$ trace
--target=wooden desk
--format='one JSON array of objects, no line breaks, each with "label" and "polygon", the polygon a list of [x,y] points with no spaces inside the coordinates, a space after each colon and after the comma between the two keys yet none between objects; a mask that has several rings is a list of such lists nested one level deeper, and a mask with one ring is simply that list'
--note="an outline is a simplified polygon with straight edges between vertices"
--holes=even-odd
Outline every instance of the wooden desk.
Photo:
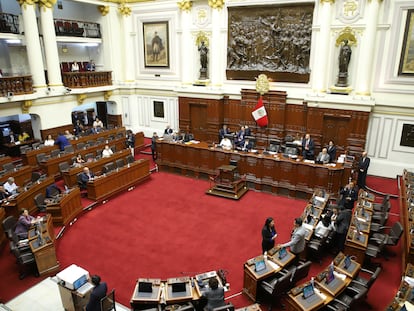
[{"label": "wooden desk", "polygon": [[38,166],[37,157],[37,155],[42,153],[49,154],[53,150],[59,150],[59,147],[56,145],[52,146],[44,146],[40,148],[36,149],[29,150],[21,154],[22,161],[24,165],[28,165],[34,168]]},{"label": "wooden desk", "polygon": [[92,292],[92,289],[86,293],[87,294],[82,295],[76,290],[71,290],[63,286],[58,283],[58,286],[63,306],[65,311],[84,311],[84,309],[89,301],[91,292]]},{"label": "wooden desk", "polygon": [[[161,279],[143,278],[139,278],[136,283],[130,302],[131,308],[133,309],[137,308],[141,305],[157,305],[160,301],[162,292],[165,285],[161,283]],[[152,283],[152,292],[143,292],[139,291],[139,282],[147,282]]]},{"label": "wooden desk", "polygon": [[246,180],[250,187],[254,187],[257,190],[267,191],[275,193],[285,191],[291,196],[295,196],[300,193],[312,194],[316,188],[325,189],[328,194],[338,193],[342,184],[347,183],[347,180],[350,175],[350,169],[343,167],[341,163],[334,166],[307,163],[302,161],[298,161],[284,157],[278,154],[274,155],[259,153],[251,153],[231,151],[226,151],[209,146],[204,142],[197,144],[185,144],[162,141],[157,141],[157,150],[158,156],[157,163],[160,169],[176,171],[184,175],[193,175],[197,177],[200,175],[217,175],[216,169],[223,165],[228,165],[231,161],[237,161],[237,167],[240,175],[246,175]]},{"label": "wooden desk", "polygon": [[323,276],[319,281],[317,276],[315,282],[317,284],[319,288],[331,295],[336,296],[343,291],[346,287],[351,281],[352,279],[343,274],[341,274],[337,271],[336,267],[334,267],[335,271],[334,272],[335,276],[333,280],[329,283],[327,285],[325,277],[326,273],[328,273],[326,269],[320,273],[320,274],[324,275]]},{"label": "wooden desk", "polygon": [[20,148],[21,146],[30,145],[34,143],[40,141],[36,139],[32,139],[21,143],[4,143],[3,145],[3,149],[4,149],[6,154],[13,157],[20,156]]},{"label": "wooden desk", "polygon": [[6,156],[2,155],[4,156],[0,157],[0,169],[2,169],[2,166],[7,163],[11,163],[13,162],[13,158],[9,157],[11,156]]},{"label": "wooden desk", "polygon": [[[317,310],[321,308],[331,302],[335,298],[328,294],[321,291],[317,288],[315,288],[316,293],[312,296],[304,300],[302,293],[297,294],[299,295],[294,295],[290,292],[286,300],[286,309],[290,311],[295,311],[299,310],[308,311]],[[303,286],[305,285],[300,285]]]},{"label": "wooden desk", "polygon": [[180,278],[176,279],[177,278],[168,279],[166,283],[164,288],[165,290],[165,300],[167,304],[172,304],[185,302],[193,300],[193,289],[192,287],[190,278],[186,277],[188,278],[182,278],[181,282],[185,284],[185,291],[181,292],[173,292],[173,283],[178,282],[180,283]]},{"label": "wooden desk", "polygon": [[361,268],[361,265],[357,262],[355,260],[351,259],[351,263],[350,265],[346,270],[344,260],[345,262],[345,258],[343,258],[341,262],[337,265],[336,264],[335,269],[339,272],[348,276],[348,277],[353,279],[358,273]]},{"label": "wooden desk", "polygon": [[[102,158],[94,161],[85,163],[85,164],[90,170],[96,174],[99,170],[100,171],[105,164],[110,162],[114,162],[118,159],[124,159],[131,154],[129,149],[123,149],[123,150],[116,152],[110,157],[106,158]],[[83,166],[79,167],[73,167],[66,171],[64,171],[62,175],[65,183],[68,187],[73,187],[77,185],[77,175],[83,171]]]},{"label": "wooden desk", "polygon": [[8,172],[0,178],[0,183],[5,183],[9,177],[13,177],[15,180],[16,185],[21,186],[23,186],[27,181],[31,180],[32,168],[29,166],[23,166],[19,168]]},{"label": "wooden desk", "polygon": [[54,224],[60,226],[65,226],[71,221],[79,214],[82,212],[83,208],[81,202],[80,189],[77,187],[70,189],[68,193],[64,193],[59,196],[57,202],[56,200],[52,203],[48,203],[46,208],[47,212],[51,214]]},{"label": "wooden desk", "polygon": [[7,216],[12,215],[18,218],[19,212],[22,209],[27,209],[31,215],[38,213],[38,210],[34,203],[34,198],[37,194],[46,192],[46,188],[55,182],[54,177],[49,176],[44,179],[34,183],[30,188],[21,192],[15,197],[11,198],[9,197],[7,202],[3,203],[1,206],[5,208]]},{"label": "wooden desk", "polygon": [[116,171],[110,172],[105,176],[101,176],[87,183],[88,198],[92,200],[99,201],[103,200],[124,190],[150,177],[149,159],[140,159],[129,165],[131,167],[125,166]]}]

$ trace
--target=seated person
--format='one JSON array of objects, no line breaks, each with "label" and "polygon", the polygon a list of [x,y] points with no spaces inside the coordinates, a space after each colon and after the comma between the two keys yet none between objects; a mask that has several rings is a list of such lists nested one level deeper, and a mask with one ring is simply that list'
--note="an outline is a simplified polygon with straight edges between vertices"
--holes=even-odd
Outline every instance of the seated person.
[{"label": "seated person", "polygon": [[90,129],[90,133],[92,134],[96,134],[101,132],[102,130],[102,128],[98,126],[94,125],[96,126],[94,126]]},{"label": "seated person", "polygon": [[84,132],[84,127],[80,120],[76,120],[76,122],[74,126],[74,131],[75,135],[80,135],[80,133]]},{"label": "seated person", "polygon": [[73,134],[68,131],[70,130],[65,130],[64,135],[68,140],[73,140],[75,138]]},{"label": "seated person", "polygon": [[358,196],[358,191],[355,186],[354,182],[351,182],[339,191],[341,196],[338,206],[348,209],[352,210],[354,206],[354,202],[357,200]]},{"label": "seated person", "polygon": [[243,151],[251,151],[249,150],[253,149],[253,143],[248,139],[250,138],[245,138],[244,143],[241,147],[240,149]]},{"label": "seated person", "polygon": [[182,140],[183,139],[180,133],[181,132],[174,132],[172,139],[173,137],[173,141],[178,142]]},{"label": "seated person", "polygon": [[245,125],[244,128],[245,132],[245,136],[251,136],[251,130],[248,125]]},{"label": "seated person", "polygon": [[6,200],[9,195],[4,188],[4,186],[2,185],[0,185],[0,201]]},{"label": "seated person", "polygon": [[220,146],[225,150],[232,150],[233,147],[232,142],[228,137],[224,137],[221,141],[219,145]]},{"label": "seated person", "polygon": [[103,158],[107,158],[113,155],[113,151],[110,149],[109,145],[105,145],[105,147],[103,151],[102,152],[102,156]]},{"label": "seated person", "polygon": [[225,288],[217,286],[219,285],[217,278],[210,278],[208,282],[209,284],[209,290],[208,290],[202,294],[207,300],[207,304],[204,309],[206,311],[211,311],[215,308],[217,308],[225,305],[224,296],[224,289]]},{"label": "seated person", "polygon": [[219,142],[221,142],[223,138],[224,138],[226,134],[230,134],[230,131],[228,127],[226,127],[228,126],[224,124],[222,128],[219,131]]},{"label": "seated person", "polygon": [[79,72],[79,64],[75,61],[74,61],[71,66],[71,72]]},{"label": "seated person", "polygon": [[44,142],[44,145],[47,146],[53,146],[55,144],[55,140],[51,137],[53,136],[49,134]]},{"label": "seated person", "polygon": [[329,234],[334,228],[332,223],[331,222],[331,218],[329,215],[325,215],[318,223],[316,227],[315,226],[314,234],[316,238],[322,239],[326,238]]},{"label": "seated person", "polygon": [[86,188],[88,181],[93,180],[94,176],[93,172],[89,170],[89,168],[88,167],[84,167],[82,174],[81,172],[80,178],[82,185],[84,188],[82,189],[86,189]]},{"label": "seated person", "polygon": [[104,126],[102,121],[97,117],[96,117],[95,121],[93,123],[93,127],[98,127],[103,128]]},{"label": "seated person", "polygon": [[105,297],[107,293],[107,285],[105,282],[101,282],[101,278],[97,275],[93,275],[91,278],[91,281],[94,286],[94,287],[90,295],[89,301],[87,305],[86,306],[86,311],[101,311],[101,308],[100,303],[101,299]]},{"label": "seated person", "polygon": [[26,239],[28,236],[28,232],[31,226],[35,223],[36,223],[36,219],[32,216],[30,216],[28,210],[26,209],[22,209],[20,213],[20,215],[16,224],[15,231],[16,235],[21,239]]},{"label": "seated person", "polygon": [[15,143],[17,141],[17,137],[14,133],[13,131],[10,131],[8,136],[7,137],[6,141],[9,143]]},{"label": "seated person", "polygon": [[302,155],[304,160],[313,160],[314,158],[314,143],[310,136],[311,135],[307,133],[302,141]]},{"label": "seated person", "polygon": [[172,135],[173,133],[173,129],[171,129],[170,125],[167,125],[164,131],[164,134],[167,135]]},{"label": "seated person", "polygon": [[188,142],[194,139],[194,135],[189,131],[189,129],[185,132],[183,140],[184,142]]},{"label": "seated person", "polygon": [[29,134],[27,132],[23,131],[18,137],[19,142],[24,142],[30,138]]},{"label": "seated person", "polygon": [[89,71],[95,71],[95,66],[96,68],[94,61],[92,60],[90,60],[86,66],[86,70]]},{"label": "seated person", "polygon": [[61,189],[54,183],[52,184],[46,188],[46,198],[52,198],[60,194],[61,193]]},{"label": "seated person", "polygon": [[85,161],[82,156],[83,155],[79,154],[76,157],[76,158],[73,164],[75,164],[73,165],[77,167],[84,166],[82,165],[86,162]]},{"label": "seated person", "polygon": [[321,152],[318,155],[316,159],[317,162],[323,162],[321,163],[325,164],[329,163],[330,159],[330,157],[328,153],[327,152],[327,148],[323,148]]},{"label": "seated person", "polygon": [[11,195],[17,194],[18,190],[18,186],[15,183],[15,179],[13,177],[9,177],[6,183],[3,185],[6,192],[8,196]]}]

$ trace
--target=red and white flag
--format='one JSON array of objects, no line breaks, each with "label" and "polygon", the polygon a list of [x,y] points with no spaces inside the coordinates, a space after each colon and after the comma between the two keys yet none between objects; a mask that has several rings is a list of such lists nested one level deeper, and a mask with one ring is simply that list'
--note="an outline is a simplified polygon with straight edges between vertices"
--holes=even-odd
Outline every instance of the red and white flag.
[{"label": "red and white flag", "polygon": [[266,110],[263,104],[262,96],[260,96],[260,97],[257,104],[252,112],[252,115],[256,122],[260,127],[266,127],[268,124],[268,119]]}]

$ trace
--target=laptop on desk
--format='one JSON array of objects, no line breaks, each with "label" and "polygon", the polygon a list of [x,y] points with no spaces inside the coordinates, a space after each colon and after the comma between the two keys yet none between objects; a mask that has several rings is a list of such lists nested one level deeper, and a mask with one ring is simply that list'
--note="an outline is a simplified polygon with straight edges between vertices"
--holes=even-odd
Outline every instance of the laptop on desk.
[{"label": "laptop on desk", "polygon": [[309,285],[304,286],[302,291],[302,295],[303,299],[307,299],[315,294],[314,286],[311,284],[307,284]]},{"label": "laptop on desk", "polygon": [[266,264],[264,260],[264,259],[260,260],[259,260],[255,262],[255,272],[261,272],[265,270],[266,270]]}]

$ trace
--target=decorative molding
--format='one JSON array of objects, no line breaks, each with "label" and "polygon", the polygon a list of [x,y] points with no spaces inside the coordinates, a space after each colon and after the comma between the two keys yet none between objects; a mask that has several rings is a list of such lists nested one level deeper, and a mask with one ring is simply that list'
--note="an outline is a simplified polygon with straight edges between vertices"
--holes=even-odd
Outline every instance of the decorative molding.
[{"label": "decorative molding", "polygon": [[105,101],[108,101],[111,96],[113,95],[113,91],[109,90],[111,91],[105,91],[104,93],[104,97]]},{"label": "decorative molding", "polygon": [[29,110],[33,103],[32,100],[25,100],[22,105],[21,107],[23,115],[24,114],[28,114],[29,112]]},{"label": "decorative molding", "polygon": [[195,45],[198,46],[202,43],[200,42],[204,42],[207,47],[209,46],[209,39],[206,32],[200,31],[196,34],[196,40]]},{"label": "decorative molding", "polygon": [[84,100],[88,97],[87,96],[86,94],[78,94],[77,97],[77,101],[79,105],[83,104]]},{"label": "decorative molding", "polygon": [[109,12],[110,11],[110,7],[108,6],[98,6],[98,9],[102,16],[106,16]]},{"label": "decorative molding", "polygon": [[320,0],[320,3],[329,3],[334,4],[335,2],[335,0]]},{"label": "decorative molding", "polygon": [[119,11],[121,15],[126,17],[130,15],[131,13],[131,8],[124,3],[121,3],[119,6],[118,11]]},{"label": "decorative molding", "polygon": [[269,91],[270,86],[268,77],[264,74],[260,74],[256,79],[256,91],[262,95],[263,95]]},{"label": "decorative molding", "polygon": [[179,2],[177,2],[177,4],[180,10],[189,12],[191,10],[193,3],[192,1],[188,0],[182,0]]},{"label": "decorative molding", "polygon": [[208,0],[208,4],[211,8],[220,10],[224,7],[225,1],[223,0]]},{"label": "decorative molding", "polygon": [[18,0],[19,5],[23,7],[25,10],[26,8],[26,6],[29,5],[35,5],[37,1],[38,0]]},{"label": "decorative molding", "polygon": [[57,0],[37,0],[37,1],[39,5],[39,7],[47,8],[51,8],[56,4]]},{"label": "decorative molding", "polygon": [[355,30],[350,27],[346,27],[340,31],[335,43],[335,46],[338,47],[341,45],[344,40],[348,40],[348,45],[351,46],[357,46],[357,39],[355,35]]}]

